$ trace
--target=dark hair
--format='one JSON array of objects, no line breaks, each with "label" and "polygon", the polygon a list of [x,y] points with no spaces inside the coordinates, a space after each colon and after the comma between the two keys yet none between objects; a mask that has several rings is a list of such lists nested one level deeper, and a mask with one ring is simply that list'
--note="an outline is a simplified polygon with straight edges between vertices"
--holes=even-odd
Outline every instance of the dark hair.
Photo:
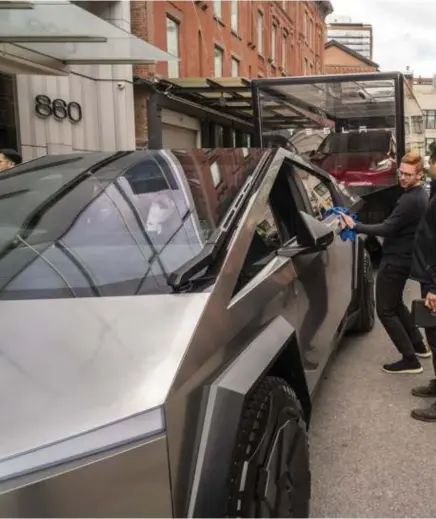
[{"label": "dark hair", "polygon": [[0,154],[3,154],[6,158],[12,162],[17,165],[22,163],[22,156],[16,151],[12,149],[0,149]]},{"label": "dark hair", "polygon": [[429,146],[430,155],[429,156],[429,161],[432,165],[433,164],[436,162],[436,141],[433,141]]}]

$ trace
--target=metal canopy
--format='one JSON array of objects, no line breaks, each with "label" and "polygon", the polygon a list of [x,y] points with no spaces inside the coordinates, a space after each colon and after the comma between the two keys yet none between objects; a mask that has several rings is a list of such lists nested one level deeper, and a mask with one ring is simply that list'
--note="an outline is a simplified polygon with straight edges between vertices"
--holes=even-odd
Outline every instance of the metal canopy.
[{"label": "metal canopy", "polygon": [[[252,84],[249,79],[229,77],[217,78],[198,78],[164,79],[159,81],[155,87],[161,92],[179,99],[194,103],[202,107],[215,110],[230,117],[238,119],[253,127],[255,114],[253,105]],[[280,95],[264,102],[262,115],[264,125],[275,129],[278,124],[283,124],[287,127],[302,128],[322,124],[315,111],[310,109],[306,103],[291,103],[285,99],[280,99]]]},{"label": "metal canopy", "polygon": [[81,8],[65,0],[37,1],[26,2],[27,8],[23,8],[22,2],[16,4],[3,2],[0,17],[0,43],[8,43],[40,55],[52,58],[66,64],[132,64],[136,63],[149,64],[164,61],[178,61],[177,57],[171,55]]},{"label": "metal canopy", "polygon": [[395,85],[393,80],[346,81],[344,76],[344,81],[337,83],[292,84],[267,87],[260,86],[259,90],[262,109],[270,101],[266,100],[277,98],[291,102],[306,105],[317,110],[319,114],[333,120],[341,119],[382,117],[391,116],[395,109]]}]

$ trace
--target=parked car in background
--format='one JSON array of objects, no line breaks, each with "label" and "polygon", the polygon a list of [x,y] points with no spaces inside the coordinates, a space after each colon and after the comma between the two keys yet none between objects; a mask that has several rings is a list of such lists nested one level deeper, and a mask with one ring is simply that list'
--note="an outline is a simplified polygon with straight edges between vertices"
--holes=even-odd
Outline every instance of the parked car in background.
[{"label": "parked car in background", "polygon": [[311,485],[307,431],[311,414],[311,399],[335,348],[346,331],[368,332],[374,325],[374,281],[368,254],[361,239],[342,241],[337,215],[325,216],[328,209],[337,205],[357,211],[362,202],[332,177],[288,150],[280,149],[241,149],[173,150],[84,153],[44,157],[11,169],[0,177],[0,322],[2,332],[0,382],[3,397],[0,401],[0,517],[309,517]]},{"label": "parked car in background", "polygon": [[343,182],[347,186],[378,186],[391,185],[397,182],[396,148],[394,139],[391,130],[384,130],[350,131],[346,133],[334,133],[327,135],[317,150],[312,153],[310,157],[311,161],[334,176],[339,182]]}]

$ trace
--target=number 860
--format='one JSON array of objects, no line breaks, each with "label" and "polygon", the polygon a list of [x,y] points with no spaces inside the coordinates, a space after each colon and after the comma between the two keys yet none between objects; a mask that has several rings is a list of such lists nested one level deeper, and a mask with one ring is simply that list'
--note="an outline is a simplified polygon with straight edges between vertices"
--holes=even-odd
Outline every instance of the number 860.
[{"label": "number 860", "polygon": [[52,101],[47,95],[38,95],[35,99],[35,112],[41,117],[47,118],[53,115],[58,120],[64,120],[67,118],[73,123],[77,123],[81,121],[82,117],[82,110],[80,105],[74,101],[67,104],[63,99],[55,99]]}]

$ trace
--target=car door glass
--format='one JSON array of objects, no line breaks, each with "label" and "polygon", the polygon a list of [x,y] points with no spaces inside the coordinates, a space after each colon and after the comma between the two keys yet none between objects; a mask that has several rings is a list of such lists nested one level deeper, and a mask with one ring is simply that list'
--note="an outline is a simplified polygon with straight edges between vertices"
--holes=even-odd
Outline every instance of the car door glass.
[{"label": "car door glass", "polygon": [[273,214],[269,202],[265,208],[264,213],[257,223],[254,234],[237,283],[235,293],[239,290],[255,277],[270,261],[274,252],[278,250],[282,245],[282,241],[279,235],[277,224]]},{"label": "car door glass", "polygon": [[314,175],[300,168],[295,168],[296,173],[301,180],[311,205],[314,216],[318,219],[322,221],[324,212],[335,205],[331,193],[327,184]]}]

